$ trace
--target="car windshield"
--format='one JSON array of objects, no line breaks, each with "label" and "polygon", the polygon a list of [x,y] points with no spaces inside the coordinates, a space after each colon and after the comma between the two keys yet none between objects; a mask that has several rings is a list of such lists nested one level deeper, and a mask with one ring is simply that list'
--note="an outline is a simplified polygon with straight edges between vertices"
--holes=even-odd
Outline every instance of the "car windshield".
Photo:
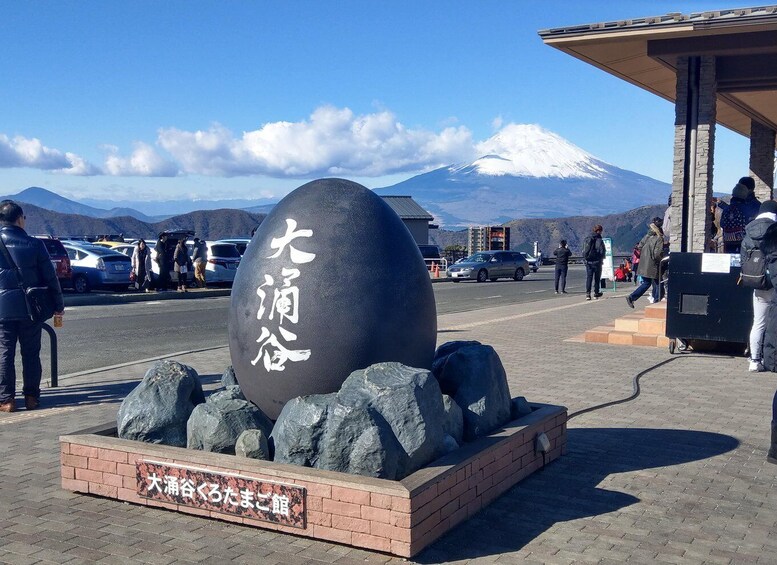
[{"label": "car windshield", "polygon": [[234,244],[217,244],[211,246],[210,251],[210,255],[215,257],[230,258],[240,258],[240,254]]},{"label": "car windshield", "polygon": [[478,263],[489,262],[492,256],[487,254],[480,253],[476,253],[467,258],[465,261],[471,263]]}]

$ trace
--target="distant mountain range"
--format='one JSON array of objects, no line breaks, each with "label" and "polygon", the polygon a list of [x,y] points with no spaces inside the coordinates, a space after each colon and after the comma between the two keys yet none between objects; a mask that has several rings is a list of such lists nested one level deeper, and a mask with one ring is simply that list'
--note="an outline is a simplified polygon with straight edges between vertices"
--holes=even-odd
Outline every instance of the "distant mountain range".
[{"label": "distant mountain range", "polygon": [[[561,239],[567,239],[569,247],[575,255],[581,255],[584,240],[591,232],[593,225],[600,224],[604,227],[603,237],[612,237],[614,252],[619,253],[629,253],[633,247],[647,232],[650,220],[657,216],[662,218],[667,205],[654,205],[641,207],[621,213],[602,216],[578,216],[548,219],[544,218],[514,220],[506,223],[511,229],[511,249],[533,253],[533,243],[537,240],[539,249],[545,257],[550,257]],[[467,246],[467,230],[430,230],[430,238],[432,243],[444,248],[450,245]]]},{"label": "distant mountain range", "polygon": [[416,176],[392,186],[376,189],[377,194],[409,195],[435,217],[436,221],[447,228],[475,225],[496,225],[520,218],[553,218],[582,215],[593,216],[627,211],[644,205],[665,203],[671,191],[669,184],[608,164],[594,157],[557,135],[534,125],[511,125],[480,145],[484,156],[469,164],[452,165]]},{"label": "distant mountain range", "polygon": [[29,234],[48,234],[56,236],[70,236],[112,234],[122,235],[128,238],[147,238],[155,240],[160,231],[175,229],[191,229],[200,237],[211,240],[235,237],[249,237],[253,229],[260,224],[266,215],[262,214],[255,214],[241,210],[231,210],[227,209],[195,212],[171,217],[158,222],[145,222],[129,216],[109,218],[99,218],[76,214],[62,213],[45,209],[22,201],[27,218],[26,229]]}]

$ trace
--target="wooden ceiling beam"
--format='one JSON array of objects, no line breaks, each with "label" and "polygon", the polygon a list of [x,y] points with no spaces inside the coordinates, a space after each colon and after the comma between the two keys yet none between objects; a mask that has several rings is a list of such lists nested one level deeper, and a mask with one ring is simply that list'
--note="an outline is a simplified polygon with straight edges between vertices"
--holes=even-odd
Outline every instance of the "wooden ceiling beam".
[{"label": "wooden ceiling beam", "polygon": [[777,90],[777,55],[751,55],[749,56],[720,57],[716,58],[716,69],[717,91],[722,92],[730,92],[760,90]]}]

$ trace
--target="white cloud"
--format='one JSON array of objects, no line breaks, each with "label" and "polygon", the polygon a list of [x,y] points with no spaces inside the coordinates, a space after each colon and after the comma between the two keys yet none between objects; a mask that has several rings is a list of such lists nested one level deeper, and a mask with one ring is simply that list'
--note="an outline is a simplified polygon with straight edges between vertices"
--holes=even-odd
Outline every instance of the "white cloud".
[{"label": "white cloud", "polygon": [[73,153],[61,151],[47,147],[37,138],[26,138],[22,136],[17,136],[10,138],[4,134],[0,134],[0,168],[8,168],[25,167],[50,171],[62,172],[70,174],[92,174],[96,169],[89,164],[86,160]]},{"label": "white cloud", "polygon": [[105,173],[114,176],[139,176],[172,177],[178,175],[178,167],[173,163],[163,158],[148,144],[139,142],[135,144],[135,149],[129,157],[120,156],[116,148],[110,148],[110,153],[105,161]]},{"label": "white cloud", "polygon": [[343,174],[373,177],[396,173],[419,171],[469,159],[473,156],[472,133],[465,127],[448,127],[437,133],[422,129],[407,129],[391,112],[383,111],[357,117],[350,109],[324,106],[315,110],[308,120],[297,122],[275,122],[266,124],[257,130],[245,132],[239,138],[218,124],[205,131],[188,132],[173,128],[160,130],[158,144],[168,151],[186,173],[220,176],[263,175],[278,177],[307,177],[336,174]]}]

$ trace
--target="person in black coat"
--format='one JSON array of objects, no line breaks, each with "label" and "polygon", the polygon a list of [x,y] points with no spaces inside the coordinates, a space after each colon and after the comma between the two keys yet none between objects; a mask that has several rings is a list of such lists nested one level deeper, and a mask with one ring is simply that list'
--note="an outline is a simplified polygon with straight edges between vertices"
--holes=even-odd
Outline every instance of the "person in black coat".
[{"label": "person in black coat", "polygon": [[170,274],[172,259],[167,249],[167,235],[162,233],[155,246],[155,257],[154,259],[158,266],[159,270],[159,275],[157,279],[156,286],[156,291],[167,291],[170,283]]},{"label": "person in black coat", "polygon": [[558,248],[554,250],[555,262],[555,275],[554,279],[555,293],[559,295],[559,288],[561,289],[561,293],[567,294],[565,289],[566,285],[566,280],[568,269],[568,261],[572,254],[567,245],[567,240],[561,240]]},{"label": "person in black coat", "polygon": [[600,288],[602,265],[606,255],[606,249],[602,239],[603,227],[598,224],[593,227],[592,232],[586,239],[584,243],[583,256],[586,266],[586,300],[591,300],[591,291],[593,285],[594,294],[594,298],[598,300],[602,295]]},{"label": "person in black coat", "polygon": [[[768,371],[777,372],[777,302],[772,301],[769,306],[766,317],[766,326],[763,339],[762,364],[763,368]],[[765,231],[760,243],[759,248],[766,257],[768,271],[773,286],[777,289],[777,222],[773,222]],[[777,464],[777,391],[773,398],[771,429],[771,442],[767,457],[768,461]]]},{"label": "person in black coat", "polygon": [[27,234],[24,229],[26,218],[21,207],[11,200],[3,200],[0,204],[0,235],[21,276],[21,286],[17,271],[8,261],[4,253],[0,255],[0,412],[14,412],[16,388],[15,354],[18,341],[21,350],[23,374],[23,391],[26,409],[31,410],[38,408],[39,404],[42,369],[40,359],[42,321],[31,320],[24,288],[47,286],[55,309],[55,314],[61,316],[64,310],[64,304],[61,289],[49,255],[42,241]]}]

